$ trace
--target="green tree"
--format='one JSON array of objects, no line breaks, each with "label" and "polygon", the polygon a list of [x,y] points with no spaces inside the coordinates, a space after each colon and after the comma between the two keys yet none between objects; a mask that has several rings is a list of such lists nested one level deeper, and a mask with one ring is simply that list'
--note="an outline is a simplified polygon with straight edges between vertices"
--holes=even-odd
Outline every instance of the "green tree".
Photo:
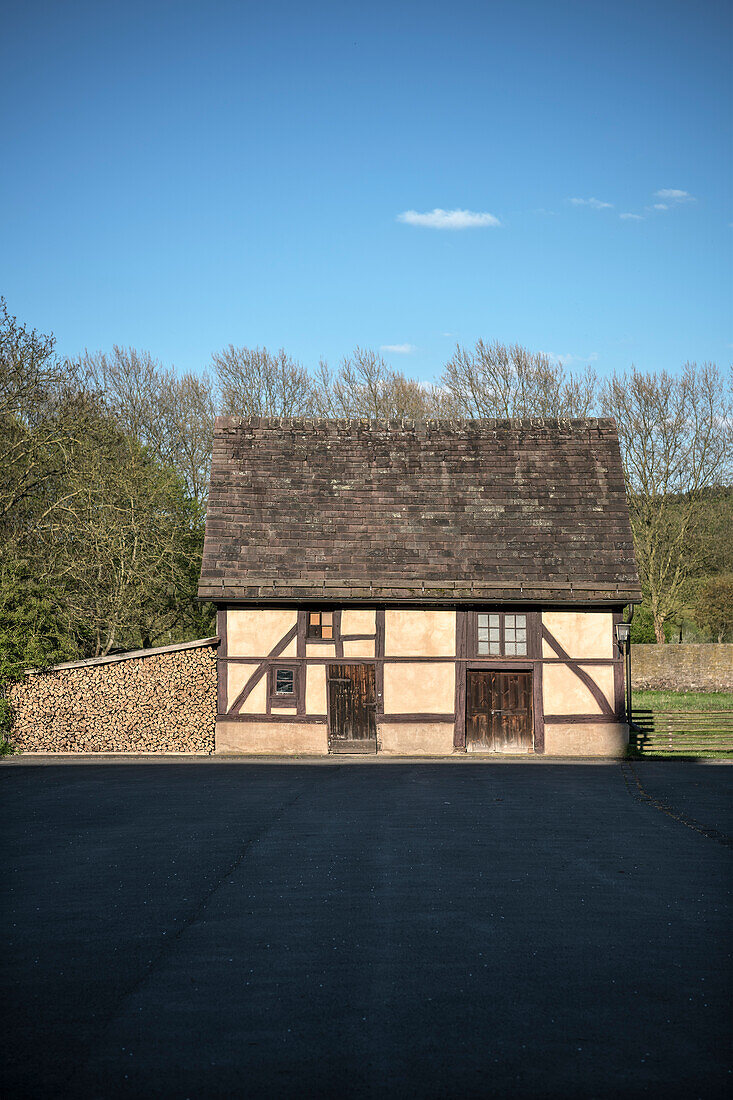
[{"label": "green tree", "polygon": [[0,297],[0,533],[6,553],[10,539],[26,526],[26,517],[36,498],[43,495],[46,483],[56,473],[63,463],[67,426],[60,424],[56,415],[55,396],[68,379],[68,369],[56,358],[54,337],[29,329],[8,312],[6,301]]},{"label": "green tree", "polygon": [[[64,471],[57,485],[55,498],[39,520],[38,529],[44,544],[45,574],[56,578],[66,587],[65,609],[75,637],[91,633],[94,655],[106,655],[111,649],[179,639],[200,616],[191,564],[200,562],[202,535],[200,510],[173,469],[162,465],[136,440],[121,432],[102,411],[87,407],[84,439],[70,444]],[[76,397],[73,401],[86,405],[88,398]]]},{"label": "green tree", "polygon": [[733,633],[733,573],[709,578],[700,585],[697,592],[697,602],[695,610],[695,622],[717,642],[722,642]]}]

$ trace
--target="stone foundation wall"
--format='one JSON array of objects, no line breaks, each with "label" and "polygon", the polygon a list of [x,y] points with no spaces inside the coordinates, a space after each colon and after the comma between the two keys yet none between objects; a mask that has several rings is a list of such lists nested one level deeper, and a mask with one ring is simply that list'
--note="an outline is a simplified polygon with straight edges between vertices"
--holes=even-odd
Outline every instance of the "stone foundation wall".
[{"label": "stone foundation wall", "polygon": [[16,749],[26,752],[101,753],[213,752],[216,711],[216,638],[199,642],[67,665],[42,672],[29,673],[23,682],[11,686],[7,693],[14,711],[11,741]]},{"label": "stone foundation wall", "polygon": [[637,689],[687,691],[733,691],[733,643],[690,643],[686,644],[635,644],[631,648],[632,686]]}]

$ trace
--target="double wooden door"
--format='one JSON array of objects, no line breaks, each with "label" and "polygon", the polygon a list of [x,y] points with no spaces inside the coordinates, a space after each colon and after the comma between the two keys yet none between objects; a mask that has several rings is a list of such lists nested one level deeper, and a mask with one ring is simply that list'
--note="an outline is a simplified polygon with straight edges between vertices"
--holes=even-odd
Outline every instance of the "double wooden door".
[{"label": "double wooden door", "polygon": [[377,753],[376,727],[376,694],[374,665],[360,664],[328,664],[327,671],[329,737],[329,751],[333,753]]},{"label": "double wooden door", "polygon": [[467,672],[466,707],[466,743],[467,751],[518,753],[532,752],[533,746],[532,671],[469,670]]}]

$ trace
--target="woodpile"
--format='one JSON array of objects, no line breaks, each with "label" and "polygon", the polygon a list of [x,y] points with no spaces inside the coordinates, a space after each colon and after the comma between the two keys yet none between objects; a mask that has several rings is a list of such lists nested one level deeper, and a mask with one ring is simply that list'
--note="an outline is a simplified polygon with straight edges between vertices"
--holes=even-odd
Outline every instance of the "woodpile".
[{"label": "woodpile", "polygon": [[209,645],[198,648],[190,648],[88,666],[29,673],[23,682],[13,685],[8,693],[13,710],[12,743],[17,750],[28,752],[92,753],[97,752],[161,753],[178,752],[213,753],[216,712],[216,647]]}]

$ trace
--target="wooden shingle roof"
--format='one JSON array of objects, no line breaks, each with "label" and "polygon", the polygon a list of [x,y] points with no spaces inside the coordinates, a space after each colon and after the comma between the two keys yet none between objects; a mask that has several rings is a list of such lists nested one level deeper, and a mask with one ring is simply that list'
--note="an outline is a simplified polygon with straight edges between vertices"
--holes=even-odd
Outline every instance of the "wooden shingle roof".
[{"label": "wooden shingle roof", "polygon": [[206,532],[199,595],[205,599],[236,601],[339,600],[432,602],[513,601],[593,604],[638,601],[640,593],[615,422],[609,419],[554,420],[542,419],[397,421],[225,418],[216,421]]}]

